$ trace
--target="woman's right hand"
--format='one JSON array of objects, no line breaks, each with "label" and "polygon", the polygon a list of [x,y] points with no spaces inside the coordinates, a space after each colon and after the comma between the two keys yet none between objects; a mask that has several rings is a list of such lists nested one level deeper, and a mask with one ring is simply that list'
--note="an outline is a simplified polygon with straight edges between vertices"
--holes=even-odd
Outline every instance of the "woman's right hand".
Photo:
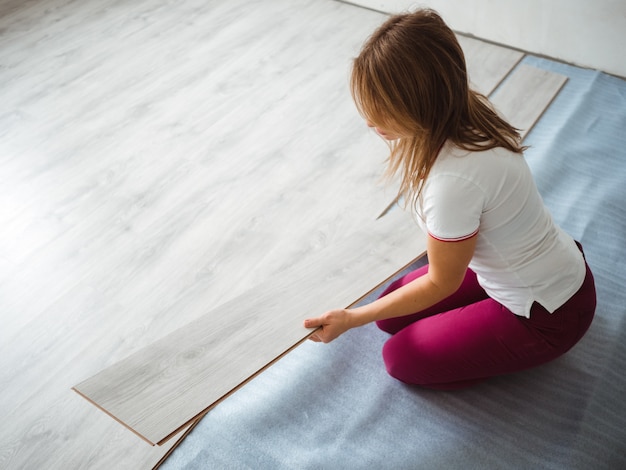
[{"label": "woman's right hand", "polygon": [[318,317],[304,320],[304,328],[318,328],[308,339],[317,342],[329,343],[354,326],[351,324],[352,316],[350,311],[346,309],[331,310]]}]

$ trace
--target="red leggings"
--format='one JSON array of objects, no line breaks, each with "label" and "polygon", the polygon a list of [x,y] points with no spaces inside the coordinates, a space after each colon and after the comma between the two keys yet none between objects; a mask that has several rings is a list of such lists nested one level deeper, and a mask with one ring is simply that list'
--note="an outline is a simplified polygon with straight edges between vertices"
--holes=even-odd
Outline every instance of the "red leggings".
[{"label": "red leggings", "polygon": [[[457,292],[439,303],[423,311],[411,315],[384,320],[377,322],[379,328],[394,335],[384,345],[383,356],[386,367],[390,375],[404,382],[435,389],[449,390],[463,388],[479,382],[489,377],[518,371],[536,366],[552,360],[566,352],[580,340],[591,324],[596,306],[596,296],[593,276],[587,265],[586,277],[582,286],[565,304],[551,314],[536,302],[532,305],[530,319],[516,315],[498,302],[490,298],[478,284],[475,273],[468,269],[464,280]],[[390,292],[426,273],[428,269],[427,265],[393,282],[381,296]]]}]

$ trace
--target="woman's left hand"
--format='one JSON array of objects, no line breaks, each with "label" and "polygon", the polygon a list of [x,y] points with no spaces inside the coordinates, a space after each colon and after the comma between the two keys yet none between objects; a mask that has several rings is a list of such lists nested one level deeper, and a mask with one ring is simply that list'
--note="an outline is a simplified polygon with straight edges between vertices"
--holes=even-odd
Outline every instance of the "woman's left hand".
[{"label": "woman's left hand", "polygon": [[350,322],[351,316],[350,312],[346,309],[339,309],[335,310],[331,310],[316,318],[306,319],[304,322],[304,327],[309,328],[319,328],[309,337],[312,341],[319,342],[328,343],[335,339],[352,327]]}]

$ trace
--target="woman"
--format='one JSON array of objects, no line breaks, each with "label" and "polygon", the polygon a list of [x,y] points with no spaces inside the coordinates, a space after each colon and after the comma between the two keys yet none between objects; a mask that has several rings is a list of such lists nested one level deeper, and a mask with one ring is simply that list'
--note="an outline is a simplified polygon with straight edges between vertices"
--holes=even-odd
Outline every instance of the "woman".
[{"label": "woman", "polygon": [[401,173],[400,193],[416,213],[418,222],[427,235],[428,265],[392,283],[378,300],[358,308],[332,310],[319,317],[305,320],[305,327],[318,329],[309,337],[314,341],[330,342],[348,329],[376,321],[379,327],[393,335],[384,346],[383,356],[389,374],[404,382],[439,389],[463,388],[493,376],[533,367],[562,355],[581,339],[593,319],[596,300],[594,282],[579,245],[555,224],[541,199],[524,158],[518,131],[496,114],[485,97],[469,89],[464,56],[454,34],[434,11],[423,10],[391,17],[367,40],[352,67],[351,92],[361,115],[390,144],[389,174]]}]

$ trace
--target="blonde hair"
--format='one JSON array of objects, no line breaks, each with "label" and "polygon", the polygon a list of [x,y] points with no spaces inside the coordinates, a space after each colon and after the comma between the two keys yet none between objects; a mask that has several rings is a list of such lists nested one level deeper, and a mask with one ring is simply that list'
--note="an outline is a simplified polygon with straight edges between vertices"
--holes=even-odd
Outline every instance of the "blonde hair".
[{"label": "blonde hair", "polygon": [[496,113],[486,97],[469,88],[464,54],[454,34],[437,13],[429,9],[422,9],[412,13],[395,15],[382,24],[365,43],[353,64],[350,84],[352,96],[361,115],[376,126],[387,130],[399,136],[398,140],[391,141],[387,172],[388,177],[401,172],[399,195],[404,196],[406,203],[417,202],[422,187],[444,143],[449,140],[458,147],[471,151],[477,151],[503,147],[515,153],[523,153],[519,132]]}]

